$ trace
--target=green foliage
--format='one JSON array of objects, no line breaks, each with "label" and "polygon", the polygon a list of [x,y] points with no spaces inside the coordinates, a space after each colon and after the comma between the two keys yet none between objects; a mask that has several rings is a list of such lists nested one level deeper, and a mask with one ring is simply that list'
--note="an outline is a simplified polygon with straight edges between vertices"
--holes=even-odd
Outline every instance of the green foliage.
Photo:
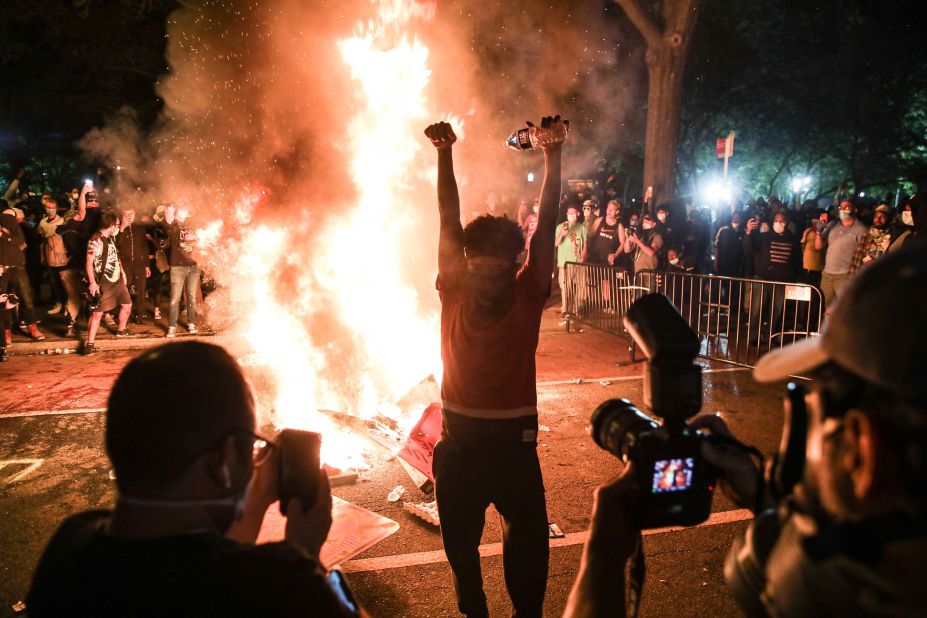
[{"label": "green foliage", "polygon": [[720,176],[721,163],[715,159],[714,140],[734,129],[737,133],[730,175],[747,196],[791,195],[790,179],[807,175],[814,180],[806,197],[832,195],[844,186],[852,193],[892,193],[897,186],[908,188],[925,178],[927,119],[927,47],[912,15],[919,14],[920,1],[910,0],[876,3],[865,0],[824,0],[811,5],[801,0],[716,0],[705,4],[695,35],[687,73],[680,148],[680,190],[696,192],[702,179]]}]

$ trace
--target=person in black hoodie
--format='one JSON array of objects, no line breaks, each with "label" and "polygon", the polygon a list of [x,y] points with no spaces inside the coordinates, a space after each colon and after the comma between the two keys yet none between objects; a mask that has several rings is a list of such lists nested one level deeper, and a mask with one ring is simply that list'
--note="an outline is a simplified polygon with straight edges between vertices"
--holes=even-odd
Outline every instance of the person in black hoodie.
[{"label": "person in black hoodie", "polygon": [[[763,233],[758,231],[755,221],[748,221],[746,234],[744,238],[744,254],[754,256],[755,277],[764,281],[783,282],[795,282],[801,265],[801,250],[797,239],[787,228],[788,221],[784,211],[775,213],[770,231]],[[759,341],[763,330],[763,321],[760,317],[760,310],[765,316],[771,303],[772,307],[768,333],[771,340],[773,333],[783,332],[784,328],[780,328],[785,299],[783,286],[755,283],[751,285],[748,333],[752,341]]]}]

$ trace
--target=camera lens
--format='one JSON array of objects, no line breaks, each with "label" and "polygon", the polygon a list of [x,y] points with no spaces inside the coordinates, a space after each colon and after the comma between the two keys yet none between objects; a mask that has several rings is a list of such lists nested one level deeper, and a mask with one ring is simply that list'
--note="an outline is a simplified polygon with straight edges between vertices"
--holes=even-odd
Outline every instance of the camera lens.
[{"label": "camera lens", "polygon": [[639,439],[642,434],[655,430],[659,427],[655,420],[642,412],[626,399],[612,399],[604,402],[597,407],[592,416],[592,436],[597,445],[621,459],[629,457]]}]

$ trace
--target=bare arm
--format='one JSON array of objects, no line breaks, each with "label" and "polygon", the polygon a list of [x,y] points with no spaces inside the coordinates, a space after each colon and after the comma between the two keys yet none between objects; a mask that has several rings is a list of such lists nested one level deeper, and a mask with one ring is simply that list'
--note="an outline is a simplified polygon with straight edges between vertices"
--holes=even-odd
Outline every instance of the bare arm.
[{"label": "bare arm", "polygon": [[87,206],[86,205],[86,193],[90,190],[90,186],[86,182],[82,187],[79,195],[78,202],[78,213],[81,219],[82,220],[86,213]]},{"label": "bare arm", "polygon": [[456,277],[462,272],[464,255],[463,230],[460,219],[460,199],[453,166],[452,147],[457,138],[449,124],[444,122],[440,122],[427,127],[425,133],[435,147],[438,155],[438,170],[437,185],[439,216],[440,221],[438,266],[439,278]]},{"label": "bare arm", "polygon": [[[527,261],[527,265],[543,290],[549,290],[554,263],[554,238],[561,192],[561,165],[562,141],[544,145],[545,173],[540,198],[537,229],[530,243]],[[561,121],[559,116],[542,118],[542,127],[548,128],[561,124],[569,126],[569,121]]]},{"label": "bare arm", "polygon": [[578,575],[570,594],[563,616],[567,618],[592,618],[602,616],[625,616],[625,565],[635,549],[640,532],[628,522],[626,514],[631,511],[631,478],[626,469],[621,477],[597,489],[595,494],[589,538],[585,546]]}]

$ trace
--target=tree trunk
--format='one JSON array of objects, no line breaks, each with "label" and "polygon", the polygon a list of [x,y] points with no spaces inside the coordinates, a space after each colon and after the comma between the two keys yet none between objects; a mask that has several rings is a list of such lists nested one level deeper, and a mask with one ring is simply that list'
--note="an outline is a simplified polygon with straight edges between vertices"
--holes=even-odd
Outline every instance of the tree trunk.
[{"label": "tree trunk", "polygon": [[644,190],[652,186],[653,192],[649,204],[651,210],[675,197],[676,188],[676,172],[682,85],[688,45],[681,44],[674,46],[668,44],[647,51],[647,60],[649,79],[647,120],[645,142],[644,173]]},{"label": "tree trunk", "polygon": [[647,43],[646,59],[649,79],[644,165],[644,194],[649,186],[654,189],[649,202],[650,211],[674,197],[676,188],[675,178],[683,77],[692,35],[701,0],[665,0],[659,4],[659,15],[655,18],[643,10],[638,0],[616,0]]}]

